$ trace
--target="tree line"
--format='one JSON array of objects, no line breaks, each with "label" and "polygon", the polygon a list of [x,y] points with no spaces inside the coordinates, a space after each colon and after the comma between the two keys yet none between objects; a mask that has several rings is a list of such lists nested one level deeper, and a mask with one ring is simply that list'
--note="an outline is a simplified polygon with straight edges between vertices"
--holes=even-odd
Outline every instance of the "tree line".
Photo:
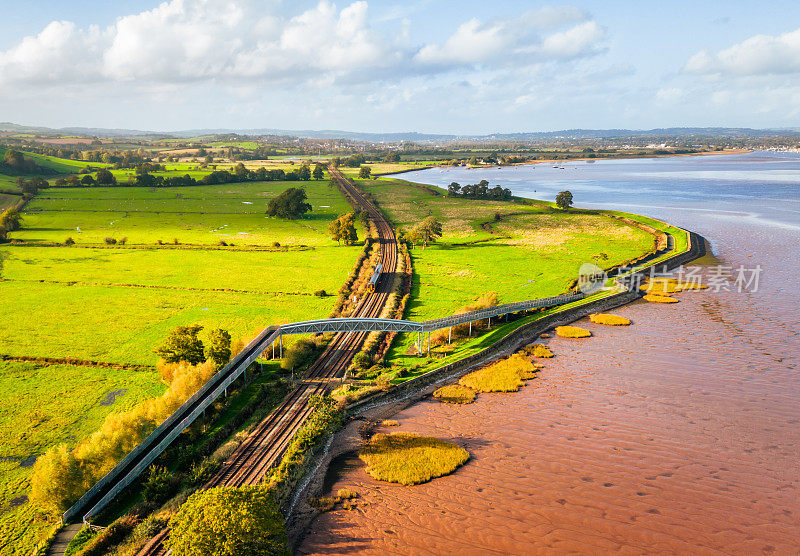
[{"label": "tree line", "polygon": [[482,180],[477,184],[469,184],[462,186],[456,182],[452,182],[448,187],[448,197],[461,197],[473,199],[496,200],[512,200],[512,191],[507,188],[503,188],[499,185],[490,188],[488,180]]}]

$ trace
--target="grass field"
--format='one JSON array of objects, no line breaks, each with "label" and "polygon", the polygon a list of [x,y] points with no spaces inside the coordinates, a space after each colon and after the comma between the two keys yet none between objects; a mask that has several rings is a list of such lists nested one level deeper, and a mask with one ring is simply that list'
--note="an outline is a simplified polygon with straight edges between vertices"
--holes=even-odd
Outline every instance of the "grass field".
[{"label": "grass field", "polygon": [[[105,237],[127,238],[130,244],[153,244],[160,240],[171,243],[176,238],[182,243],[215,244],[221,241],[232,242],[238,245],[271,245],[275,240],[284,245],[331,245],[327,232],[328,222],[351,209],[342,195],[326,181],[303,182],[252,182],[222,185],[167,188],[117,187],[105,188],[52,188],[44,191],[26,207],[24,228],[11,237],[33,242],[62,242],[70,235],[78,244],[101,243]],[[268,200],[290,187],[305,187],[313,210],[298,220],[283,220],[265,216]],[[358,236],[364,237],[361,228]]]},{"label": "grass field", "polygon": [[[30,242],[60,242],[70,235],[79,244],[74,247],[48,247],[4,245],[0,250],[0,297],[6,317],[0,324],[0,354],[65,357],[117,362],[154,363],[152,349],[177,325],[195,323],[229,329],[234,337],[248,335],[267,325],[327,316],[336,298],[313,296],[320,289],[335,295],[349,272],[361,247],[338,246],[327,237],[327,223],[350,208],[340,193],[323,182],[306,183],[314,210],[311,216],[294,221],[265,218],[263,211],[268,197],[283,190],[287,184],[274,182],[266,184],[244,184],[149,190],[145,188],[102,188],[49,190],[29,204],[24,215],[24,228],[12,236]],[[309,249],[234,250],[154,248],[156,239],[173,240],[209,247],[222,240],[244,247],[255,244],[310,245]],[[125,248],[80,247],[100,243],[104,237],[129,238]],[[149,248],[136,248],[136,244],[148,244]]]},{"label": "grass field", "polygon": [[50,446],[64,442],[74,444],[97,428],[109,413],[128,409],[143,399],[158,395],[165,389],[157,373],[59,365],[47,366],[24,362],[0,361],[0,471],[0,555],[27,555],[39,537],[52,526],[35,518],[35,510],[27,501],[32,461],[31,456],[39,455]]},{"label": "grass field", "polygon": [[0,211],[2,211],[17,204],[21,200],[21,196],[16,195],[12,195],[0,193]]}]

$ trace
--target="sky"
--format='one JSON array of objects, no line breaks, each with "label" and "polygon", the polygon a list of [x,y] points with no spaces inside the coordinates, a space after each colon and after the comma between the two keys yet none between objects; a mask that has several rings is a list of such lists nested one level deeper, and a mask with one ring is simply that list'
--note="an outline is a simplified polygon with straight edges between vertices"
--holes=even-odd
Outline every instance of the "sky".
[{"label": "sky", "polygon": [[657,127],[702,126],[770,128],[800,127],[800,2],[613,1],[550,3],[523,1],[386,1],[172,0],[163,3],[133,0],[67,2],[43,0],[22,3],[0,0],[0,121],[52,127],[79,126],[162,131],[219,128],[333,129],[354,131],[477,134],[588,128],[648,129]]}]

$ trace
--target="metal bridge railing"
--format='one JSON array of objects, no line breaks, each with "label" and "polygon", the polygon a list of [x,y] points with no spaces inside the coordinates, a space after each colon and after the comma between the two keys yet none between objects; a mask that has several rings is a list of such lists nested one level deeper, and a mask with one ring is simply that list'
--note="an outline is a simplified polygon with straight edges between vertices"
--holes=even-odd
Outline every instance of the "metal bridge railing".
[{"label": "metal bridge railing", "polygon": [[438,319],[426,321],[422,323],[423,332],[430,332],[441,329],[475,321],[531,309],[549,307],[565,304],[585,298],[585,294],[581,293],[575,293],[573,294],[566,294],[554,297],[530,300],[506,304],[475,311],[450,316]]},{"label": "metal bridge railing", "polygon": [[279,332],[283,334],[320,333],[333,332],[371,332],[378,331],[401,332],[421,332],[423,324],[407,320],[372,318],[336,318],[332,319],[323,319],[280,325]]}]

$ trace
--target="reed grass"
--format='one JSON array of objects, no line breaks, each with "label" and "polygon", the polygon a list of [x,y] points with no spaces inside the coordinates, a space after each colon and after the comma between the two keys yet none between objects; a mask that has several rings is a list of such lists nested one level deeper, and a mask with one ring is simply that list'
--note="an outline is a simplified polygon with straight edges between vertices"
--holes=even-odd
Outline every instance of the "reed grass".
[{"label": "reed grass", "polygon": [[521,354],[517,353],[508,358],[468,374],[459,380],[459,384],[479,392],[510,392],[517,391],[525,384],[520,375],[532,369],[532,364]]},{"label": "reed grass", "polygon": [[648,294],[644,296],[645,300],[649,302],[662,303],[677,303],[680,301],[675,298],[668,295],[654,294]]},{"label": "reed grass", "polygon": [[537,343],[525,347],[522,351],[526,354],[535,358],[550,358],[555,357],[553,353],[548,347],[543,344]]},{"label": "reed grass", "polygon": [[596,324],[600,324],[614,326],[627,326],[631,324],[631,320],[621,316],[610,314],[604,314],[599,313],[595,314],[590,314],[590,321]]},{"label": "reed grass", "polygon": [[450,474],[467,462],[470,456],[466,450],[455,444],[435,438],[425,437],[416,434],[399,432],[388,434],[377,434],[361,449],[359,456],[368,466],[366,471],[375,479],[409,486],[426,482],[432,479]]},{"label": "reed grass", "polygon": [[452,384],[437,389],[433,394],[434,398],[441,402],[452,404],[468,404],[474,402],[477,394],[473,389],[459,384]]},{"label": "reed grass", "polygon": [[586,338],[592,336],[591,332],[587,330],[580,327],[572,326],[560,326],[556,327],[555,331],[558,336],[564,338]]}]

